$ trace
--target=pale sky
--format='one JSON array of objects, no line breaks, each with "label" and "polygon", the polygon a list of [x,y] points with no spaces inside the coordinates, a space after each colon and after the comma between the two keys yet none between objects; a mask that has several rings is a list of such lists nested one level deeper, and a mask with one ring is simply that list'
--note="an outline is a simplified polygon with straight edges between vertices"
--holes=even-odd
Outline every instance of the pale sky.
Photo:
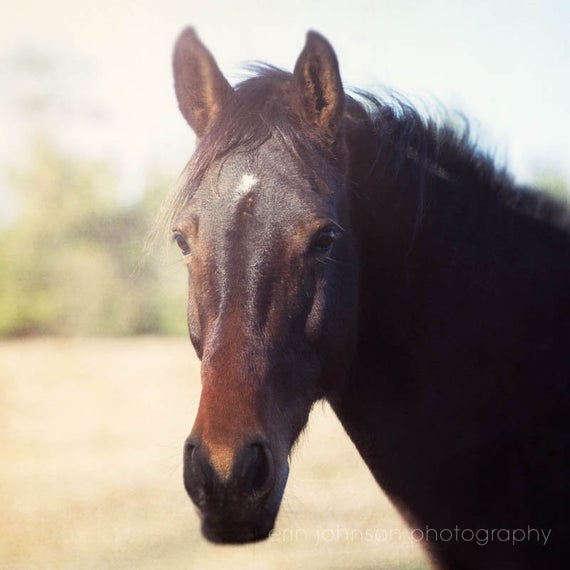
[{"label": "pale sky", "polygon": [[[44,57],[48,64],[41,66],[31,87],[53,94],[59,102],[44,121],[63,147],[79,154],[109,159],[118,166],[124,196],[136,196],[150,168],[157,166],[174,176],[181,170],[193,149],[193,137],[177,109],[173,93],[170,62],[172,47],[179,30],[191,23],[231,80],[239,78],[240,65],[251,60],[265,61],[291,70],[303,45],[307,29],[316,29],[329,38],[337,53],[345,85],[371,89],[386,85],[407,94],[464,111],[472,120],[483,141],[509,164],[518,181],[529,181],[540,167],[553,169],[570,179],[570,6],[569,0],[282,0],[278,2],[271,0],[143,0],[1,0],[0,45],[0,182],[3,168],[20,157],[30,133],[38,126],[14,112],[14,103],[31,84],[13,62],[31,55]],[[51,69],[49,63],[53,58],[59,63]]]}]

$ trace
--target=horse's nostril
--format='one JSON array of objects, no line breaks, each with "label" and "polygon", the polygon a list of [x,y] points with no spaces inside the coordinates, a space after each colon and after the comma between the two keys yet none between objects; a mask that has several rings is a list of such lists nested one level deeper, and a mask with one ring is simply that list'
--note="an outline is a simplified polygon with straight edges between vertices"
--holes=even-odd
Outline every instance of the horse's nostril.
[{"label": "horse's nostril", "polygon": [[203,462],[201,459],[202,453],[200,444],[198,440],[192,437],[189,437],[184,444],[184,464],[185,474],[195,478],[203,483],[205,479],[204,467]]},{"label": "horse's nostril", "polygon": [[272,471],[272,460],[271,453],[267,447],[259,442],[246,447],[242,468],[242,483],[244,493],[249,495],[260,494],[267,490]]},{"label": "horse's nostril", "polygon": [[196,461],[196,452],[199,446],[199,442],[192,437],[188,437],[184,445],[184,462],[186,466],[193,466]]},{"label": "horse's nostril", "polygon": [[187,443],[185,446],[184,453],[184,460],[187,462],[191,462],[193,458],[194,452],[196,448],[195,444],[191,444]]}]

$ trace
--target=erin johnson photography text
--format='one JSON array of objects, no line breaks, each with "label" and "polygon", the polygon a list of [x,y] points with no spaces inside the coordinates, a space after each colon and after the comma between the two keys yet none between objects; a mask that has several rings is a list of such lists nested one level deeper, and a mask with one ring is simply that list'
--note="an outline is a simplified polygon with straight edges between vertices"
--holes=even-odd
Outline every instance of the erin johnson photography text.
[{"label": "erin johnson photography text", "polygon": [[338,525],[330,527],[317,527],[312,529],[300,528],[288,528],[276,529],[271,532],[270,539],[277,542],[305,542],[310,541],[316,544],[322,544],[343,542],[356,543],[378,543],[398,541],[408,541],[412,543],[426,542],[430,543],[463,542],[470,542],[482,547],[494,542],[516,545],[528,542],[533,542],[546,546],[551,534],[551,529],[540,529],[529,526],[521,528],[462,528],[458,526],[451,528],[436,529],[429,526],[404,530],[400,528],[378,528],[352,529]]}]

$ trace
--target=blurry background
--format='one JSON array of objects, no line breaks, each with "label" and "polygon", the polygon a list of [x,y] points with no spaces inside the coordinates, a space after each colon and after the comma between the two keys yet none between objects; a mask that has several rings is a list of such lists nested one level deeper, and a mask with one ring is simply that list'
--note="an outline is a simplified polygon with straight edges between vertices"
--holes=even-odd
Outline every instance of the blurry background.
[{"label": "blurry background", "polygon": [[[170,58],[173,43],[182,26],[193,24],[232,82],[241,79],[243,62],[259,59],[291,70],[311,27],[326,35],[337,51],[345,84],[373,90],[389,85],[417,101],[459,109],[469,116],[482,145],[507,164],[520,182],[538,184],[568,201],[570,173],[570,4],[564,0],[461,0],[289,0],[281,2],[254,0],[147,0],[141,3],[128,0],[21,0],[3,3],[0,24],[0,541],[0,568],[294,568],[303,563],[325,568],[389,567],[426,568],[427,561],[373,481],[327,408],[319,407],[295,456],[279,529],[290,532],[261,545],[238,548],[210,547],[200,539],[195,516],[181,485],[181,444],[191,426],[199,392],[196,361],[185,338],[185,269],[175,252],[159,248],[148,256],[142,252],[155,215],[193,149],[193,135],[179,114],[172,89]],[[349,534],[393,529],[392,536]]]}]

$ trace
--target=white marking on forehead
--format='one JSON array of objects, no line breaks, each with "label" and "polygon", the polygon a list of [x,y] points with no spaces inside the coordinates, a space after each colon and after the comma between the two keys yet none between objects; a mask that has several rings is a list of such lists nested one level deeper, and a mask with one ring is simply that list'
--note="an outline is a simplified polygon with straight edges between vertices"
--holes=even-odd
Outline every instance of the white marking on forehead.
[{"label": "white marking on forehead", "polygon": [[258,181],[258,180],[254,175],[250,174],[244,174],[239,183],[236,189],[236,196],[239,198],[249,193],[254,186]]}]

